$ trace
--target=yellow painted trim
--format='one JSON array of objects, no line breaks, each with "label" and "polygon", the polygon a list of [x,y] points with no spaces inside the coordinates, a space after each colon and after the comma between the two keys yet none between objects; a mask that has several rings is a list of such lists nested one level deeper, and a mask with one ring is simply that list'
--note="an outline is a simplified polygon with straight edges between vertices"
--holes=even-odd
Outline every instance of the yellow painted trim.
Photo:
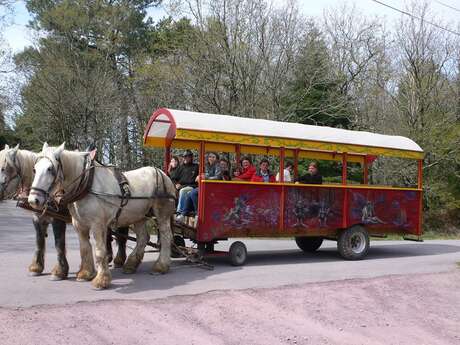
[{"label": "yellow painted trim", "polygon": [[154,137],[148,136],[145,141],[144,146],[149,147],[165,147],[166,145],[166,139],[163,137]]},{"label": "yellow painted trim", "polygon": [[284,183],[273,183],[257,182],[235,181],[211,180],[203,180],[203,182],[208,183],[232,184],[255,185],[268,185],[275,186],[298,187],[310,187],[333,188],[338,188],[361,189],[386,190],[395,190],[414,191],[421,192],[422,190],[417,188],[397,187],[380,186],[372,185],[348,185],[336,184],[338,185],[330,184],[306,184]]},{"label": "yellow painted trim", "polygon": [[411,151],[387,148],[365,146],[363,145],[343,144],[327,142],[313,141],[282,138],[252,136],[239,134],[223,133],[204,131],[181,129],[176,129],[176,139],[222,143],[235,144],[241,144],[245,145],[278,148],[282,147],[294,149],[327,151],[332,152],[344,152],[358,154],[364,154],[405,158],[414,159],[421,159],[425,156],[423,152]]},{"label": "yellow painted trim", "polygon": [[173,140],[171,146],[172,148],[183,149],[193,149],[197,150],[200,148],[200,144],[199,142],[195,142],[184,140],[175,140],[177,139]]},{"label": "yellow painted trim", "polygon": [[234,144],[213,143],[212,143],[205,143],[205,149],[206,151],[225,152],[235,153],[236,152],[236,148]]}]

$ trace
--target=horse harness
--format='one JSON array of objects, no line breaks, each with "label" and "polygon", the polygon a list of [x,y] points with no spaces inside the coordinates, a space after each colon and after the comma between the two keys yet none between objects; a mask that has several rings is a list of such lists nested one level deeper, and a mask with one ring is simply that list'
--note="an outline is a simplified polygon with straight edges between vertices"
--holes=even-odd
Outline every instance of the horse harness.
[{"label": "horse harness", "polygon": [[59,158],[55,158],[58,163],[56,168],[53,162],[49,157],[43,156],[37,157],[35,164],[41,159],[48,159],[51,164],[51,174],[55,177],[47,190],[36,187],[31,187],[29,192],[38,192],[43,194],[46,200],[46,203],[42,214],[51,213],[56,214],[62,214],[64,217],[69,215],[67,205],[82,199],[88,194],[92,185],[94,177],[94,160],[89,153],[88,155],[85,155],[85,161],[82,173],[75,178],[67,187],[74,185],[78,182],[78,186],[71,191],[73,192],[65,192],[62,188],[57,190],[52,196],[51,191],[55,186],[56,182],[62,183],[63,179],[64,179],[62,167],[62,163]]},{"label": "horse harness", "polygon": [[[115,229],[118,222],[119,217],[123,209],[131,199],[146,200],[160,198],[177,200],[177,195],[172,195],[167,191],[166,180],[166,175],[160,170],[155,167],[156,186],[151,195],[147,196],[132,196],[130,191],[128,179],[118,168],[101,164],[96,166],[93,157],[89,154],[85,156],[85,163],[82,173],[70,183],[67,187],[71,186],[77,182],[77,187],[70,192],[65,192],[62,188],[51,196],[51,191],[54,187],[56,181],[62,182],[64,178],[62,168],[62,162],[58,159],[56,159],[58,163],[56,168],[53,162],[49,157],[43,156],[37,157],[36,162],[40,159],[47,159],[51,162],[52,172],[54,179],[48,190],[35,187],[31,187],[31,191],[43,193],[47,200],[43,215],[48,209],[54,213],[62,213],[67,210],[67,205],[80,200],[90,194],[98,196],[118,197],[120,201],[113,224]],[[95,168],[113,168],[113,172],[120,189],[120,195],[94,191],[91,189],[94,179]],[[147,216],[151,216],[152,210],[148,211]]]}]

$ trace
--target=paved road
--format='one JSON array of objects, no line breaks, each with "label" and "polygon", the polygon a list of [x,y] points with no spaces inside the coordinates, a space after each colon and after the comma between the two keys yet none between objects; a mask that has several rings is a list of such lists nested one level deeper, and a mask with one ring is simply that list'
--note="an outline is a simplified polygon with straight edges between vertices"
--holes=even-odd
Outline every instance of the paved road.
[{"label": "paved road", "polygon": [[[118,269],[112,269],[113,285],[111,289],[103,291],[95,291],[88,282],[75,282],[75,274],[79,266],[78,240],[73,229],[68,229],[68,256],[71,272],[68,280],[58,282],[50,281],[48,273],[38,277],[28,276],[27,268],[32,257],[35,236],[29,212],[15,208],[15,202],[0,202],[0,307],[24,307],[43,304],[63,304],[87,301],[114,299],[153,299],[176,295],[192,295],[214,290],[268,287],[314,282],[373,277],[395,274],[428,273],[447,271],[456,268],[456,262],[460,261],[460,240],[415,242],[401,241],[373,241],[366,260],[353,262],[341,260],[337,252],[335,242],[326,242],[317,253],[307,255],[298,250],[294,242],[289,240],[243,240],[246,244],[249,252],[248,263],[242,267],[231,267],[224,258],[215,258],[208,261],[216,267],[213,271],[183,265],[183,260],[174,260],[171,272],[165,275],[153,276],[149,274],[156,254],[148,252],[136,275],[125,275]],[[48,247],[45,272],[49,272],[55,263],[52,230],[47,240]],[[231,242],[223,242],[216,247],[225,251]]]}]

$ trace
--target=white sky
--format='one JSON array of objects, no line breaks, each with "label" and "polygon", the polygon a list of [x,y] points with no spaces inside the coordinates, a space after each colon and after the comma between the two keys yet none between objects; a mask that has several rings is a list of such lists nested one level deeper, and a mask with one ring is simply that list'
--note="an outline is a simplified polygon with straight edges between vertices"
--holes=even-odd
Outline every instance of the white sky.
[{"label": "white sky", "polygon": [[[298,0],[299,6],[305,16],[320,17],[325,9],[342,5],[344,3],[355,4],[357,9],[365,15],[374,16],[384,16],[388,21],[392,21],[400,17],[400,13],[385,7],[370,0]],[[21,51],[24,47],[32,44],[34,34],[26,26],[30,18],[23,2],[19,0],[15,6],[15,14],[13,20],[3,33],[4,37],[14,52]],[[454,29],[458,31],[460,26],[460,0],[429,0],[433,14],[439,19],[445,23],[449,23]],[[413,0],[379,0],[389,5],[404,10],[406,4]],[[167,14],[161,9],[153,9],[150,14],[155,19],[159,19]],[[457,11],[446,6],[449,6],[458,9]]]}]

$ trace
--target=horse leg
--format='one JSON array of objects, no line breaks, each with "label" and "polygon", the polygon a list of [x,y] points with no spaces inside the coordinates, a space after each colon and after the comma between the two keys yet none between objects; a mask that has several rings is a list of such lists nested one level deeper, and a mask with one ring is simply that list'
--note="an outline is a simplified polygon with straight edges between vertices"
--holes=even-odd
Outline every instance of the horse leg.
[{"label": "horse leg", "polygon": [[126,248],[127,238],[129,231],[129,227],[124,227],[117,229],[117,231],[120,235],[116,234],[116,240],[118,247],[117,254],[114,260],[114,265],[117,269],[118,268],[123,266],[126,260]]},{"label": "horse leg", "polygon": [[158,258],[155,262],[152,269],[153,272],[161,273],[165,273],[169,271],[171,260],[171,246],[172,236],[171,221],[174,211],[174,202],[169,200],[166,201],[162,200],[155,200],[153,208],[158,223],[158,227],[160,242],[160,253]]},{"label": "horse leg", "polygon": [[52,224],[53,231],[55,240],[55,246],[57,254],[57,258],[58,262],[54,267],[51,272],[51,280],[59,280],[66,279],[69,271],[69,266],[66,257],[66,244],[65,240],[66,228],[66,224],[63,220],[53,219]]},{"label": "horse leg", "polygon": [[44,268],[44,257],[46,245],[46,235],[48,224],[49,224],[45,218],[45,217],[40,218],[39,216],[35,215],[33,217],[33,223],[36,233],[36,247],[34,255],[31,263],[28,268],[30,274],[34,276],[39,275],[43,272]]},{"label": "horse leg", "polygon": [[136,245],[134,249],[128,258],[123,266],[123,272],[128,274],[135,273],[139,265],[142,261],[145,252],[145,248],[150,236],[146,230],[145,225],[145,221],[140,221],[142,222],[135,223],[132,229],[136,236]]},{"label": "horse leg", "polygon": [[111,227],[107,228],[106,244],[107,256],[107,260],[109,264],[113,259],[112,240],[112,238]]},{"label": "horse leg", "polygon": [[92,284],[94,288],[99,289],[104,289],[109,287],[111,282],[111,274],[109,270],[107,256],[106,244],[107,238],[107,226],[99,224],[94,224],[91,229],[93,235],[96,242],[96,248],[95,252],[97,273],[96,277],[92,280]]},{"label": "horse leg", "polygon": [[89,227],[86,227],[77,222],[74,218],[73,221],[73,225],[77,232],[79,237],[80,249],[81,262],[80,269],[76,276],[77,281],[89,281],[93,279],[95,275],[94,263],[91,244],[89,238]]}]

